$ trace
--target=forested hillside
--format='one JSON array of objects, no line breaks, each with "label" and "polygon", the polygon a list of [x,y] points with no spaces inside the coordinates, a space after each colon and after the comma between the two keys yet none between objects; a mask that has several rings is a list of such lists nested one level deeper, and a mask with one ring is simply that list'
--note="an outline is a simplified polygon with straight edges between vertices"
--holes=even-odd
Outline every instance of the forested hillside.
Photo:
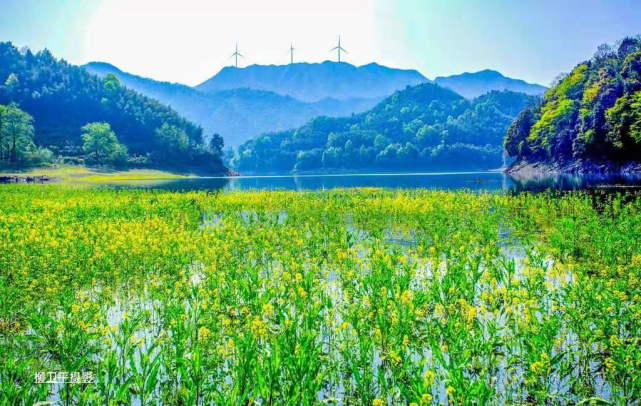
[{"label": "forested hillside", "polygon": [[471,101],[448,89],[428,83],[398,91],[368,112],[346,118],[317,117],[300,128],[294,130],[264,134],[242,145],[234,164],[239,170],[261,172],[281,172],[329,169],[423,170],[447,168],[455,169],[496,168],[502,165],[502,142],[507,128],[519,111],[534,102],[534,98],[521,93],[494,91]]},{"label": "forested hillside", "polygon": [[521,112],[509,129],[505,143],[508,154],[517,157],[516,168],[532,163],[547,163],[561,170],[583,171],[612,170],[631,162],[641,162],[641,37],[623,39],[613,46],[602,45],[591,59],[576,66],[569,74],[561,76],[553,87],[547,91],[542,103],[532,108],[528,108]]},{"label": "forested hillside", "polygon": [[136,162],[165,166],[197,166],[210,171],[219,172],[224,171],[218,154],[203,145],[203,129],[186,120],[172,109],[121,85],[117,78],[111,76],[100,78],[62,60],[58,60],[47,50],[35,53],[27,49],[19,50],[10,43],[0,43],[0,105],[14,105],[33,117],[34,136],[25,145],[32,144],[37,147],[49,149],[55,155],[84,157],[83,127],[90,123],[107,123],[119,142],[127,148],[129,154],[136,157]]}]

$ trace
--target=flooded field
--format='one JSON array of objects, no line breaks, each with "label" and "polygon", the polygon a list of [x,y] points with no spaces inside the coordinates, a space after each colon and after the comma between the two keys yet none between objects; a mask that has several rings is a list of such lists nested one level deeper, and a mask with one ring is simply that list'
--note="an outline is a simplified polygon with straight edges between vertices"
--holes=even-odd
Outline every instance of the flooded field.
[{"label": "flooded field", "polygon": [[520,194],[417,189],[336,189],[320,191],[185,191],[0,185],[0,399],[7,404],[57,401],[63,404],[394,404],[575,404],[583,401],[632,403],[641,397],[641,232],[641,202],[636,195],[592,192]]}]

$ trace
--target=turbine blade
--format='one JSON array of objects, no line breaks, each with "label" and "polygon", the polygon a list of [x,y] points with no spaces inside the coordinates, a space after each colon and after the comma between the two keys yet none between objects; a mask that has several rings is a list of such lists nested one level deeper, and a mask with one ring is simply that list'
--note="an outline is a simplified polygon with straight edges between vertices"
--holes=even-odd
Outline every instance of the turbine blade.
[{"label": "turbine blade", "polygon": [[242,54],[238,54],[238,56],[241,56],[239,57],[245,58]]},{"label": "turbine blade", "polygon": [[332,49],[328,52],[331,52],[338,49],[340,47],[336,47]]}]

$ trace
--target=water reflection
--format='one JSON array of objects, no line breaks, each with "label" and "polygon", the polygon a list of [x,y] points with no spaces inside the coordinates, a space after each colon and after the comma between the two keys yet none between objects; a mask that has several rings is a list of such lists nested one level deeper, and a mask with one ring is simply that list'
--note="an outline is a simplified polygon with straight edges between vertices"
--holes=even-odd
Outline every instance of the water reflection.
[{"label": "water reflection", "polygon": [[366,174],[332,175],[252,176],[213,178],[192,178],[146,181],[131,181],[106,183],[102,186],[113,186],[143,188],[156,188],[174,190],[249,190],[254,189],[285,190],[316,190],[353,187],[405,188],[419,188],[457,190],[518,192],[529,191],[562,190],[560,191],[600,189],[615,191],[634,190],[641,188],[641,175],[624,174],[616,175],[570,175],[566,174],[540,175],[515,175],[498,172],[452,172],[446,173]]},{"label": "water reflection", "polygon": [[571,190],[589,190],[594,189],[617,190],[633,190],[641,188],[641,174],[594,175],[594,174],[587,175],[573,174],[529,174],[527,175],[517,174],[504,175],[509,178],[513,185],[512,189],[516,191],[533,191],[556,190],[570,191]]}]

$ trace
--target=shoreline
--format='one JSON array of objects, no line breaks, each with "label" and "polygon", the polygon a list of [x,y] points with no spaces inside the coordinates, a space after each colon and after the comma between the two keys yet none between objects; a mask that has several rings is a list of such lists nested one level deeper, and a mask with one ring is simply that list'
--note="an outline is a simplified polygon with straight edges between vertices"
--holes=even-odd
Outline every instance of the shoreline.
[{"label": "shoreline", "polygon": [[610,162],[603,162],[587,160],[583,161],[575,161],[562,163],[556,162],[537,161],[537,162],[522,161],[514,163],[504,170],[504,173],[511,175],[527,175],[531,176],[552,175],[636,175],[641,175],[641,163],[637,162],[627,162],[622,164]]},{"label": "shoreline", "polygon": [[172,172],[158,169],[138,169],[116,170],[108,168],[95,168],[83,166],[61,166],[59,167],[50,167],[32,168],[22,171],[8,171],[0,172],[0,184],[41,183],[65,183],[88,182],[140,180],[159,180],[182,179],[202,177],[224,176],[231,177],[240,176],[237,172],[231,170],[228,172],[216,174],[200,175],[191,172],[185,173]]}]

